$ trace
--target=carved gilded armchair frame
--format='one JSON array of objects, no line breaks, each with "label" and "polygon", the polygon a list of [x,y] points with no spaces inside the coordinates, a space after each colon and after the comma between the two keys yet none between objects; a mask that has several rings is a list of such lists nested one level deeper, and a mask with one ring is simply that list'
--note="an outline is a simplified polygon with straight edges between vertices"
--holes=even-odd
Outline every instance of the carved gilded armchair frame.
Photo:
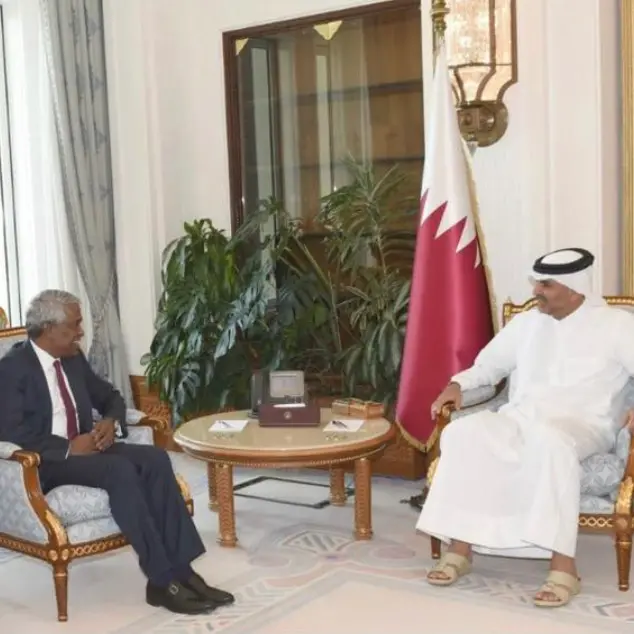
[{"label": "carved gilded armchair frame", "polygon": [[[623,476],[619,486],[613,513],[579,513],[579,528],[586,532],[610,533],[614,534],[617,560],[618,584],[620,590],[624,591],[629,589],[629,583],[632,549],[632,536],[634,528],[633,506],[634,488],[634,433],[630,440],[628,459]],[[455,407],[450,403],[444,406],[436,422],[436,441],[430,452],[430,464],[427,475],[427,486],[431,487],[439,456],[440,436],[443,430],[451,421],[451,415]],[[536,300],[532,299],[522,304],[505,303],[503,307],[502,326],[506,325],[513,316],[535,307]],[[604,297],[609,305],[634,307],[634,297],[616,296]],[[441,552],[441,542],[436,538],[431,538],[432,558],[439,559]],[[504,386],[503,384],[497,387],[496,395],[479,405],[493,400]]]},{"label": "carved gilded armchair frame", "polygon": [[[110,535],[104,538],[72,544],[60,519],[50,507],[41,489],[38,468],[41,460],[38,453],[18,450],[6,459],[18,463],[21,467],[21,476],[31,507],[45,529],[49,539],[46,544],[37,543],[17,538],[9,534],[0,533],[0,547],[45,561],[52,566],[59,622],[68,620],[68,566],[72,560],[105,553],[128,545],[126,538],[121,534]],[[169,426],[169,420],[155,416],[145,416],[134,427],[143,426],[152,429],[154,445],[163,446]],[[189,511],[193,516],[194,508],[191,493],[185,480],[177,475],[177,480]],[[9,328],[0,331],[0,339],[26,335],[25,328]]]}]

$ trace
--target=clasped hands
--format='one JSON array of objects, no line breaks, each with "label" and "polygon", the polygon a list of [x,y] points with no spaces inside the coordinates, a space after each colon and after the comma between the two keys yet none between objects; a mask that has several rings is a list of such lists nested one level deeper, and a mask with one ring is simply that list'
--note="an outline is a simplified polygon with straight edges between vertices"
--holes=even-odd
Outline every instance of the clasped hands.
[{"label": "clasped hands", "polygon": [[85,455],[104,451],[111,447],[115,439],[115,421],[111,419],[104,419],[94,424],[92,432],[78,435],[70,443],[70,455]]}]

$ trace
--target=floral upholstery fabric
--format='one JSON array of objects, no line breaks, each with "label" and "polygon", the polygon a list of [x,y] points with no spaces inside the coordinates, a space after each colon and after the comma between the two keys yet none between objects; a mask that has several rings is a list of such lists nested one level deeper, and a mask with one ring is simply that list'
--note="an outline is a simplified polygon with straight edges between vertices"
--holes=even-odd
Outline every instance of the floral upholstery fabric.
[{"label": "floral upholstery fabric", "polygon": [[67,527],[67,536],[71,544],[79,544],[120,534],[120,529],[112,517],[99,519],[82,522]]},{"label": "floral upholstery fabric", "polygon": [[[17,539],[21,539],[43,544],[48,543],[48,536],[43,524],[39,520],[29,501],[23,481],[23,472],[20,463],[0,458],[0,532],[11,536]],[[16,447],[7,443],[0,443],[0,451],[12,454]]]},{"label": "floral upholstery fabric", "polygon": [[13,334],[3,333],[3,335],[0,339],[0,357],[4,356],[15,344],[26,339],[26,333],[23,329],[19,329]]},{"label": "floral upholstery fabric", "polygon": [[[634,380],[630,380],[623,391],[621,412],[615,424],[616,431],[615,446],[611,452],[592,455],[582,462],[581,489],[581,513],[611,514],[614,510],[614,503],[617,499],[619,485],[623,477],[629,452],[630,440],[630,434],[628,430],[621,427],[626,411],[634,407]],[[508,399],[508,388],[505,388],[498,396],[491,400],[482,403],[481,393],[472,395],[465,390],[464,399],[465,406],[460,410],[453,413],[452,418],[455,419],[484,410],[497,411]],[[476,405],[467,405],[471,403]]]}]

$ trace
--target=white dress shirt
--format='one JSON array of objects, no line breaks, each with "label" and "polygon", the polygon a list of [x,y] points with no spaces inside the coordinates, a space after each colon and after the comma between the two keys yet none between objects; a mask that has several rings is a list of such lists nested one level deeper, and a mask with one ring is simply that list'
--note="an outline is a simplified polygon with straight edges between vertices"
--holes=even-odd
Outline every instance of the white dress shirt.
[{"label": "white dress shirt", "polygon": [[[52,434],[66,439],[68,439],[66,409],[63,402],[54,365],[57,360],[48,353],[31,341],[32,346],[42,367],[46,379],[52,406]],[[61,371],[68,391],[75,407],[77,427],[77,433],[79,433],[79,422],[77,419],[77,405],[71,388],[62,365]]]}]

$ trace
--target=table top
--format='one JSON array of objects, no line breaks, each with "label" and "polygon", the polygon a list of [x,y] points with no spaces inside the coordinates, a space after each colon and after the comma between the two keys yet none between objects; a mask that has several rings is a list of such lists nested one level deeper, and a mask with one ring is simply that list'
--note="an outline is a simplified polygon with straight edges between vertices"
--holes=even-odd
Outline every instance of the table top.
[{"label": "table top", "polygon": [[324,431],[325,426],[333,419],[345,422],[356,418],[332,413],[331,408],[321,408],[321,425],[313,427],[261,427],[257,419],[250,419],[245,428],[239,432],[210,431],[210,427],[217,421],[244,420],[248,418],[247,410],[228,412],[197,418],[181,425],[174,433],[174,441],[188,453],[203,458],[214,459],[218,458],[237,459],[241,458],[264,461],[283,461],[305,458],[351,457],[350,459],[376,450],[386,445],[394,437],[394,428],[390,422],[382,418],[365,420],[359,431]]}]

